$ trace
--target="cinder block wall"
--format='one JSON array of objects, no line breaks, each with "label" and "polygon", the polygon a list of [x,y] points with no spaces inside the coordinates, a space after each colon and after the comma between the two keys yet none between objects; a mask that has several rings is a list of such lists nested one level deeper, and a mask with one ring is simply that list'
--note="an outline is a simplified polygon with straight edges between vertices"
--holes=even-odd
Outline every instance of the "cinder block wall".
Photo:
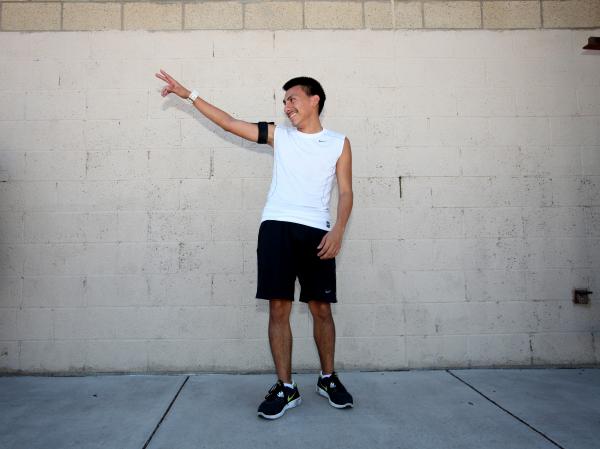
[{"label": "cinder block wall", "polygon": [[[338,369],[376,369],[597,364],[600,360],[600,309],[595,292],[589,305],[573,305],[570,292],[576,286],[600,292],[600,55],[580,50],[590,35],[600,35],[599,25],[597,2],[288,2],[112,3],[2,2],[0,42],[0,371],[9,372],[267,371],[272,368],[266,332],[268,314],[265,301],[255,299],[256,235],[273,165],[270,147],[249,144],[215,129],[184,100],[160,97],[161,82],[153,76],[160,67],[239,118],[283,122],[281,85],[290,77],[305,73],[321,80],[329,97],[322,117],[325,126],[347,134],[353,144],[355,205],[338,262],[339,303],[335,307]],[[306,306],[295,304],[292,319],[295,369],[307,370],[319,367]],[[13,30],[75,30],[71,32],[17,32]],[[371,30],[372,28],[439,28]]]}]

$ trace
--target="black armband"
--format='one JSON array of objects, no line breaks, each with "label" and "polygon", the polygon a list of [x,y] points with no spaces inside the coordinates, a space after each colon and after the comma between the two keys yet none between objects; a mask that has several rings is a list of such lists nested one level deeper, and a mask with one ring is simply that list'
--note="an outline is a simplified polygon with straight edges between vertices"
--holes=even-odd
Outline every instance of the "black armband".
[{"label": "black armband", "polygon": [[270,124],[274,124],[274,122],[268,122],[260,121],[262,122],[258,122],[258,138],[257,143],[260,144],[266,144],[268,141],[268,125]]}]

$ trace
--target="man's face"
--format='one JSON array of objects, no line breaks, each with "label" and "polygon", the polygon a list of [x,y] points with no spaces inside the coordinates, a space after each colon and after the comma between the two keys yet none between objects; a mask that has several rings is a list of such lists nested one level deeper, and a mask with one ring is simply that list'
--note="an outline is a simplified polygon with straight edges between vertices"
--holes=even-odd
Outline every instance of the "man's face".
[{"label": "man's face", "polygon": [[319,100],[318,96],[308,96],[302,88],[301,86],[294,86],[286,91],[283,102],[284,104],[284,112],[292,124],[296,127],[300,124],[300,122],[311,115],[315,109],[315,105],[318,105]]}]

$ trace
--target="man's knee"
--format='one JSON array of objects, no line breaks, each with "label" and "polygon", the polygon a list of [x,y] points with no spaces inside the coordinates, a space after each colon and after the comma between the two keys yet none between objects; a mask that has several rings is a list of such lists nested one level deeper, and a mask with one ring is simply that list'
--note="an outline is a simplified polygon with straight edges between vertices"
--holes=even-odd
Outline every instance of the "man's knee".
[{"label": "man's knee", "polygon": [[279,322],[289,320],[289,316],[291,311],[292,302],[288,300],[270,300],[270,319]]},{"label": "man's knee", "polygon": [[322,321],[332,320],[331,305],[328,303],[320,301],[310,301],[309,306],[313,319],[317,320]]}]

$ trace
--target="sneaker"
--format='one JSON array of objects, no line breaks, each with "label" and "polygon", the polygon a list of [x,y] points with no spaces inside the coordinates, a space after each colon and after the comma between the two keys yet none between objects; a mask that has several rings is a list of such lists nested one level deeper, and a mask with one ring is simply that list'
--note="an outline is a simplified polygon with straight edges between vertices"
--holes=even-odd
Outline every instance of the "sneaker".
[{"label": "sneaker", "polygon": [[282,416],[286,410],[300,405],[302,401],[296,383],[293,388],[286,387],[282,381],[278,380],[270,389],[264,400],[260,405],[258,409],[258,415],[267,419],[276,419]]},{"label": "sneaker", "polygon": [[353,407],[353,399],[346,389],[340,381],[335,371],[332,375],[326,378],[318,377],[316,392],[320,395],[326,397],[329,401],[330,405],[336,408],[340,408]]}]

